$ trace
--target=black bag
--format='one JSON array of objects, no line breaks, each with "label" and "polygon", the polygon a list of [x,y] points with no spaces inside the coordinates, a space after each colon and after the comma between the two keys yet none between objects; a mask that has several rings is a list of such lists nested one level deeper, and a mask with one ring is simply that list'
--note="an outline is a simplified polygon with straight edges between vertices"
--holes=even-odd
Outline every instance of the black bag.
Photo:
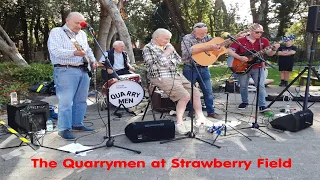
[{"label": "black bag", "polygon": [[56,93],[54,85],[54,81],[50,82],[44,82],[40,84],[34,84],[30,89],[31,92],[36,92],[42,94],[46,94],[55,95]]}]

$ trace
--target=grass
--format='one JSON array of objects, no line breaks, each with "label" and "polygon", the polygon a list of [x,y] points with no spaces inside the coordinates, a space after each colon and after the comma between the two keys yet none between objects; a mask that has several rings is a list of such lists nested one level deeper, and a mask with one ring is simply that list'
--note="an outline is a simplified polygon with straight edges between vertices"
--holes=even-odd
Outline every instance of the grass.
[{"label": "grass", "polygon": [[[226,67],[211,67],[210,69],[212,80],[213,78],[213,82],[216,82],[223,79],[228,78],[231,76],[231,71]],[[268,75],[267,79],[273,79],[274,81],[275,82],[271,85],[278,85],[280,82],[280,71],[279,73],[278,69],[268,68]],[[295,77],[297,77],[300,72],[305,68],[303,67],[299,68],[301,69],[295,69],[291,72],[289,80],[289,84]],[[298,85],[299,83],[299,79],[296,81],[295,81],[294,85]],[[320,86],[320,82],[316,82],[316,86]],[[307,71],[303,74],[306,75],[307,75]],[[223,82],[222,80],[221,85]]]}]

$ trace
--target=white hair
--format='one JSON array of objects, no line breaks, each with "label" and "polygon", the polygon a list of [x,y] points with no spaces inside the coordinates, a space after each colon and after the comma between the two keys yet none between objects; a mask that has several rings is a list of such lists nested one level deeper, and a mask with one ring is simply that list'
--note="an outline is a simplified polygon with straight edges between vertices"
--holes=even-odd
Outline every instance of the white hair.
[{"label": "white hair", "polygon": [[125,43],[122,41],[115,41],[113,44],[113,49],[116,45],[117,46],[121,43]]},{"label": "white hair", "polygon": [[83,19],[84,17],[81,13],[77,12],[70,12],[67,17],[67,19],[70,19],[74,16],[81,16]]},{"label": "white hair", "polygon": [[172,34],[169,30],[162,28],[158,28],[152,35],[152,39],[155,39],[161,35],[168,35],[171,39]]}]

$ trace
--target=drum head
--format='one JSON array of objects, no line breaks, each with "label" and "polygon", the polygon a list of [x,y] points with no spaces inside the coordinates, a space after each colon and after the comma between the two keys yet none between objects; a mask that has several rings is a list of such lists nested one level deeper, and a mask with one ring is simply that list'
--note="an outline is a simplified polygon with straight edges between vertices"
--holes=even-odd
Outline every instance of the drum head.
[{"label": "drum head", "polygon": [[113,105],[119,107],[121,104],[128,108],[138,105],[143,99],[144,95],[144,91],[140,84],[134,81],[126,80],[120,80],[110,86],[109,91],[109,102]]}]

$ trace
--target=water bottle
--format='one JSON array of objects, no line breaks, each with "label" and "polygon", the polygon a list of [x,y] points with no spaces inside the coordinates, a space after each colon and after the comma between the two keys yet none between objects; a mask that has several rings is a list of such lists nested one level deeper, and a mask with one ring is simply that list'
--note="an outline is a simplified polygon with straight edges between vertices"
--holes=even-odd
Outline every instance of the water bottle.
[{"label": "water bottle", "polygon": [[11,105],[15,105],[18,104],[18,99],[17,94],[13,89],[10,94],[11,104]]},{"label": "water bottle", "polygon": [[286,114],[290,114],[291,113],[290,110],[290,105],[288,104],[286,104],[285,112]]},{"label": "water bottle", "polygon": [[49,131],[53,131],[53,123],[51,118],[49,118],[46,123],[46,130]]},{"label": "water bottle", "polygon": [[199,137],[203,137],[204,136],[206,132],[204,123],[202,122],[199,127],[198,134]]}]

